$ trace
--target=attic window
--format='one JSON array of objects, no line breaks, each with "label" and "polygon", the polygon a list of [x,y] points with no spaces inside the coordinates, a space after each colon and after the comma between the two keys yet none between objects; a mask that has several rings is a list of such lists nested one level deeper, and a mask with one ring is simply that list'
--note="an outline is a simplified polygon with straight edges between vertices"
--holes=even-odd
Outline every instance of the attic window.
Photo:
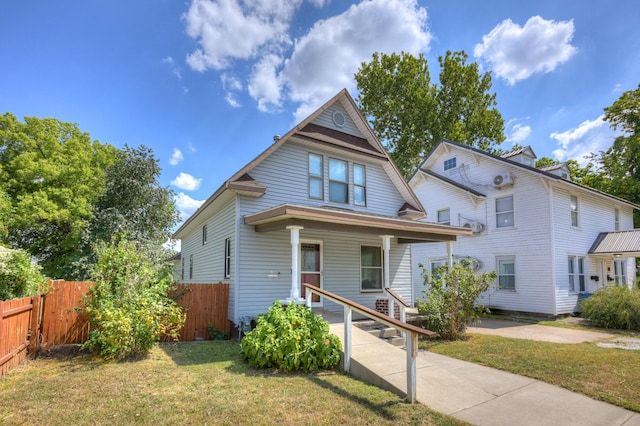
[{"label": "attic window", "polygon": [[444,169],[445,171],[456,168],[456,157],[454,157],[444,161]]},{"label": "attic window", "polygon": [[332,115],[332,118],[333,122],[336,126],[341,128],[345,126],[346,122],[346,119],[343,113],[339,111],[335,111]]}]

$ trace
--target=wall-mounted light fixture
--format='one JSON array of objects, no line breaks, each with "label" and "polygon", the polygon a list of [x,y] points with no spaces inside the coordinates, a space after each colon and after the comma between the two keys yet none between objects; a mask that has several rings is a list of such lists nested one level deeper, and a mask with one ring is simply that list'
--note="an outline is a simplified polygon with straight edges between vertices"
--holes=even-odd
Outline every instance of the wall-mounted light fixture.
[{"label": "wall-mounted light fixture", "polygon": [[613,255],[615,258],[619,258],[622,257],[622,254],[618,253],[616,253]]}]

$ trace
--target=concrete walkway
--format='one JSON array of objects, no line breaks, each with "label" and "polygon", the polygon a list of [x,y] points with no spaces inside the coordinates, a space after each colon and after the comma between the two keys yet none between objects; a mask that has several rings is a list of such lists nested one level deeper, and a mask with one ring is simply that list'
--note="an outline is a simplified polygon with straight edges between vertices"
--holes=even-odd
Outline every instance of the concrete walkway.
[{"label": "concrete walkway", "polygon": [[[532,379],[420,350],[417,360],[417,398],[419,402],[435,410],[477,425],[613,425],[640,426],[640,414]],[[406,354],[403,349],[384,342],[357,327],[352,328],[353,345],[352,349],[351,374],[363,380],[401,395],[406,395]],[[341,314],[322,313],[330,323],[331,332],[344,339],[344,327]]]}]

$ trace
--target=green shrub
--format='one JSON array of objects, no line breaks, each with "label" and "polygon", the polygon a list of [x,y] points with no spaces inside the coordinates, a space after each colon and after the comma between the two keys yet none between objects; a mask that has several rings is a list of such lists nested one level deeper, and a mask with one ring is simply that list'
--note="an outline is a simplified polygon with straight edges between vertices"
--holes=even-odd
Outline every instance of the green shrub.
[{"label": "green shrub", "polygon": [[476,303],[478,296],[489,289],[490,285],[496,280],[497,275],[495,271],[475,275],[466,262],[454,264],[450,272],[446,266],[441,267],[432,275],[427,273],[422,265],[419,266],[423,269],[424,284],[429,287],[423,291],[426,299],[418,301],[418,310],[420,314],[425,316],[427,320],[427,328],[439,334],[441,338],[453,340],[460,338],[471,320],[480,316],[484,308]]},{"label": "green shrub", "polygon": [[164,262],[157,252],[145,248],[131,241],[122,240],[102,247],[98,251],[98,261],[93,276],[95,284],[86,298],[85,307],[92,328],[88,340],[83,346],[92,350],[95,354],[108,359],[121,359],[146,355],[153,346],[164,334],[176,340],[186,318],[181,309],[167,294],[174,288],[171,266]]},{"label": "green shrub", "polygon": [[247,333],[241,343],[241,348],[245,358],[251,366],[262,368],[276,368],[286,371],[300,370],[309,371],[320,369],[330,369],[339,365],[340,359],[341,343],[338,337],[329,333],[329,325],[321,316],[314,314],[307,306],[298,304],[284,305],[276,301],[269,309],[267,313],[258,317],[255,329]]},{"label": "green shrub", "polygon": [[581,306],[582,316],[590,321],[592,325],[605,328],[640,331],[640,289],[637,288],[631,289],[621,286],[609,286],[596,291],[593,295],[581,301]]},{"label": "green shrub", "polygon": [[8,300],[20,298],[40,293],[46,291],[46,278],[41,272],[41,267],[31,261],[31,257],[25,250],[14,250],[0,246],[0,300]]}]

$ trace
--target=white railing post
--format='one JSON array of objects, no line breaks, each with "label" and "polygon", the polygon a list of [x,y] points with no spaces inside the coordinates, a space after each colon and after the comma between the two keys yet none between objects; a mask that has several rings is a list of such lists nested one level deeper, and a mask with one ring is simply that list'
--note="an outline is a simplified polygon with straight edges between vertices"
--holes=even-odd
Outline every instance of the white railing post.
[{"label": "white railing post", "polygon": [[[406,323],[406,309],[403,303],[399,303],[400,309],[400,320],[404,323]],[[405,338],[406,340],[407,335],[408,334],[404,331],[401,331],[401,336]]]},{"label": "white railing post", "polygon": [[350,367],[352,348],[352,312],[351,308],[345,305],[344,308],[344,351],[343,368],[345,372],[350,373]]},{"label": "white railing post", "polygon": [[415,403],[417,391],[416,378],[416,361],[418,342],[418,334],[412,331],[408,331],[406,346],[407,360],[407,398],[410,403]]},{"label": "white railing post", "polygon": [[306,306],[309,308],[313,307],[312,306],[312,296],[313,292],[307,288],[306,289]]}]

